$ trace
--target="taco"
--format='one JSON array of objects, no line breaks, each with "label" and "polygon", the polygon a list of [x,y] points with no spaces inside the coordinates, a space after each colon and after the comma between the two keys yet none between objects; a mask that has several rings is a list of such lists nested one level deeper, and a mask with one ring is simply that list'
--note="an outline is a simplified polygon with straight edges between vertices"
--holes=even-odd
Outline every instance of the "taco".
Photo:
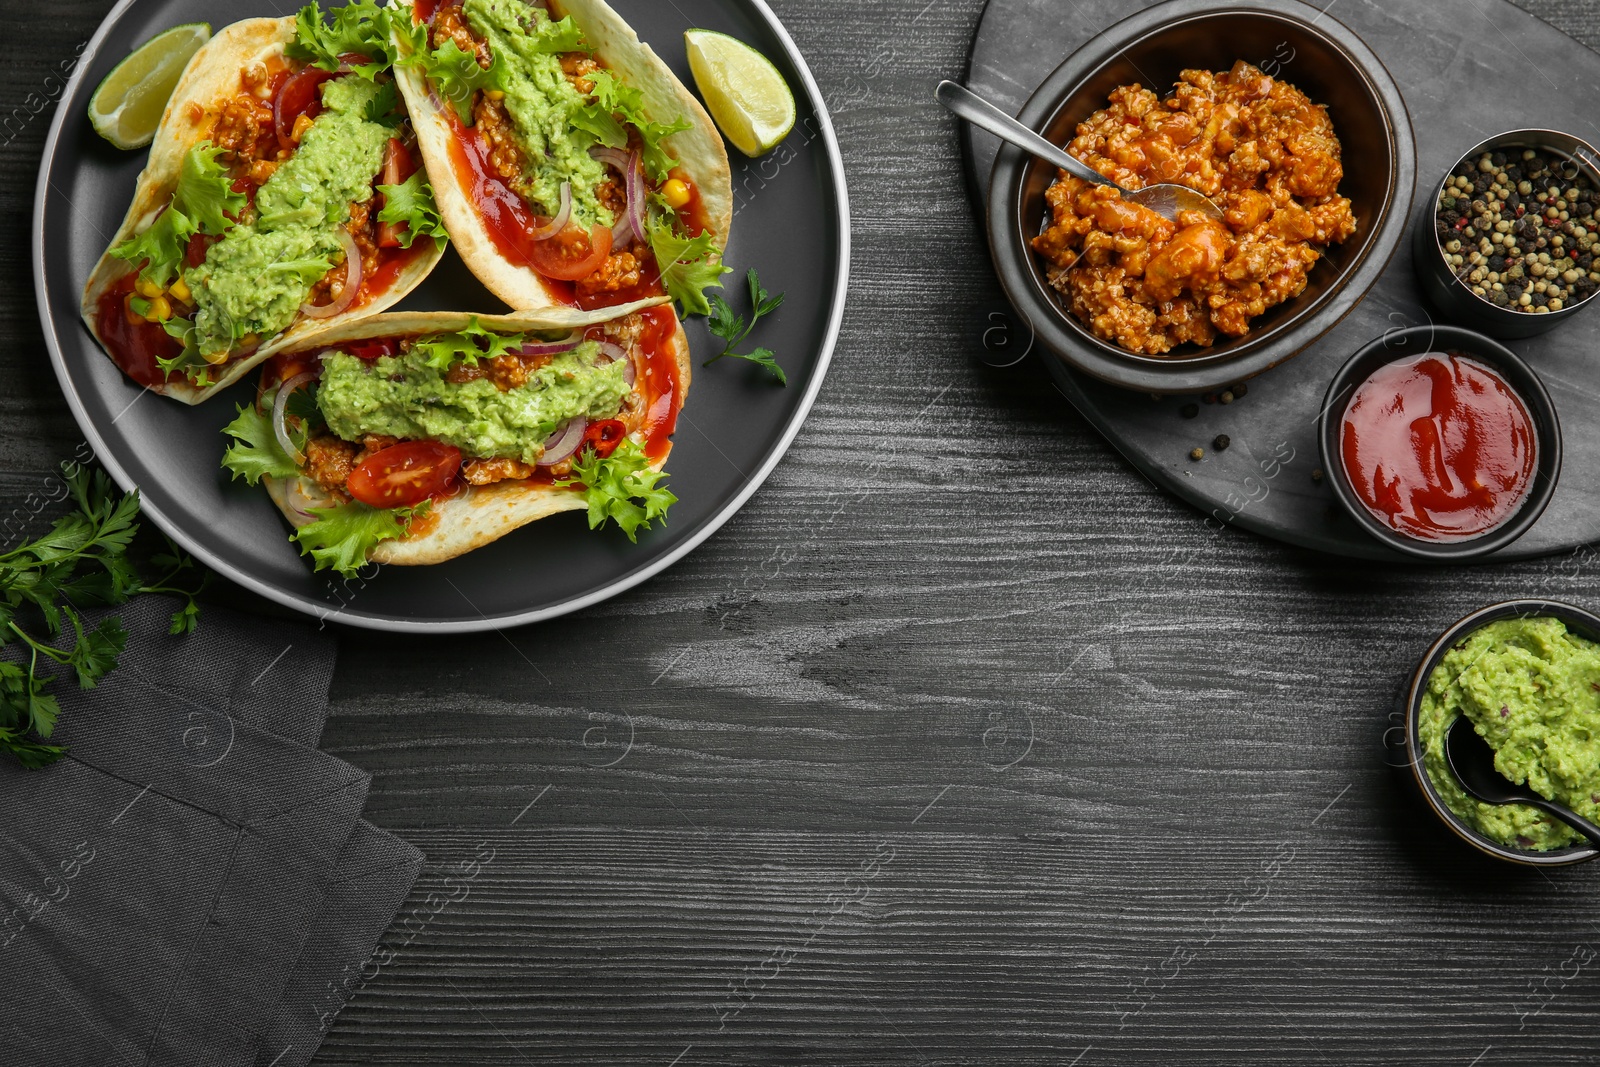
[{"label": "taco", "polygon": [[237,478],[264,485],[295,529],[292,537],[320,569],[351,575],[369,562],[424,566],[455,558],[533,521],[564,511],[587,510],[591,528],[613,519],[632,541],[677,499],[659,483],[691,377],[687,339],[665,297],[595,312],[557,308],[500,317],[449,313],[388,313],[353,322],[281,352],[266,365],[256,404],[240,407],[223,464]]},{"label": "taco", "polygon": [[142,385],[192,404],[243,377],[273,353],[389,307],[420,283],[442,256],[445,238],[405,107],[394,83],[389,12],[369,2],[335,9],[328,25],[314,3],[294,17],[246,20],[226,27],[194,55],[169,100],[126,217],[86,285],[81,312],[91,332],[122,370]]},{"label": "taco", "polygon": [[416,125],[421,152],[452,238],[466,264],[489,289],[516,309],[563,305],[593,310],[666,293],[688,314],[709,314],[704,288],[718,284],[733,208],[730,167],[721,137],[706,111],[660,59],[603,0],[419,0],[395,5],[396,75]]}]

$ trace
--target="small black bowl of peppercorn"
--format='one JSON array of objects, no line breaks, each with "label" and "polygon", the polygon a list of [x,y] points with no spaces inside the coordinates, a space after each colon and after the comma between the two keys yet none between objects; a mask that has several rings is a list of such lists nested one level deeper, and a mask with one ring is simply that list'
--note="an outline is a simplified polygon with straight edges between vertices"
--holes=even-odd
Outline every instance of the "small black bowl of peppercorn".
[{"label": "small black bowl of peppercorn", "polygon": [[1419,219],[1413,235],[1417,276],[1430,300],[1457,323],[1499,338],[1524,338],[1547,332],[1585,309],[1600,290],[1600,153],[1582,139],[1558,131],[1523,129],[1492,136],[1466,153],[1434,190],[1431,215]]}]

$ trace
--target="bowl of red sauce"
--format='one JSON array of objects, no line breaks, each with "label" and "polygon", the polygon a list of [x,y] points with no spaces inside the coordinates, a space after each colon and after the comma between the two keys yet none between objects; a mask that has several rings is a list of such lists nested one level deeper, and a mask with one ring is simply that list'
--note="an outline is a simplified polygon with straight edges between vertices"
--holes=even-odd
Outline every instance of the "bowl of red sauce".
[{"label": "bowl of red sauce", "polygon": [[1485,556],[1513,542],[1539,519],[1555,490],[1563,459],[1557,410],[1535,372],[1513,352],[1488,336],[1451,326],[1423,326],[1389,332],[1356,352],[1329,386],[1319,423],[1324,470],[1342,506],[1372,537],[1411,557],[1455,561]]}]

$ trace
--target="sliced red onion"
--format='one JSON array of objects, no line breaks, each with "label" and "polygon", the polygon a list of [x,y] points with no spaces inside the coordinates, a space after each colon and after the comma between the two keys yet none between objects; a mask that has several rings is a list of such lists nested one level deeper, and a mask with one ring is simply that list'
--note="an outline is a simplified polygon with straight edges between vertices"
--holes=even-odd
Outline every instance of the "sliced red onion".
[{"label": "sliced red onion", "polygon": [[621,249],[626,247],[631,241],[634,235],[631,213],[625,210],[621,212],[612,232],[612,244],[614,249]]},{"label": "sliced red onion", "polygon": [[612,165],[621,173],[626,174],[626,169],[628,164],[629,154],[622,149],[596,145],[590,149],[591,156],[598,161]]},{"label": "sliced red onion", "polygon": [[559,355],[577,348],[581,343],[581,339],[574,335],[561,341],[544,343],[533,343],[523,346],[518,350],[518,354],[525,356]]},{"label": "sliced red onion", "polygon": [[307,458],[295,444],[288,431],[286,420],[288,400],[293,393],[308,383],[317,379],[318,372],[306,372],[290,379],[281,385],[273,402],[272,423],[275,438],[285,454],[292,458],[297,466],[303,466]]},{"label": "sliced red onion", "polygon": [[337,233],[346,254],[346,275],[344,287],[338,299],[328,305],[316,306],[307,301],[300,308],[301,314],[314,319],[328,318],[349,308],[358,295],[363,278],[362,255],[353,237],[345,227],[340,227]]},{"label": "sliced red onion", "polygon": [[286,499],[289,507],[295,518],[304,523],[314,522],[326,516],[315,514],[318,509],[326,509],[336,505],[337,501],[326,495],[306,477],[291,479],[286,492]]},{"label": "sliced red onion", "polygon": [[545,442],[544,453],[538,461],[538,466],[552,466],[569,458],[577,451],[583,440],[589,421],[581,415],[571,419]]},{"label": "sliced red onion", "polygon": [[626,203],[613,230],[613,248],[623,248],[635,234],[642,240],[646,236],[645,219],[646,203],[644,182],[640,165],[641,157],[639,152],[625,152],[620,149],[598,146],[591,149],[591,156],[598,161],[611,165],[623,176]]},{"label": "sliced red onion", "polygon": [[605,366],[617,360],[625,362],[624,381],[630,390],[634,387],[637,375],[635,364],[627,350],[612,342],[599,341],[599,348],[602,359],[596,366]]},{"label": "sliced red onion", "polygon": [[549,223],[533,231],[532,236],[540,242],[554,237],[564,229],[571,217],[573,204],[571,186],[570,182],[563,182],[560,191],[560,205],[558,211]]},{"label": "sliced red onion", "polygon": [[625,213],[630,220],[635,234],[642,240],[647,236],[645,213],[646,207],[646,196],[640,154],[637,150],[629,155],[626,173],[627,204],[625,206]]}]

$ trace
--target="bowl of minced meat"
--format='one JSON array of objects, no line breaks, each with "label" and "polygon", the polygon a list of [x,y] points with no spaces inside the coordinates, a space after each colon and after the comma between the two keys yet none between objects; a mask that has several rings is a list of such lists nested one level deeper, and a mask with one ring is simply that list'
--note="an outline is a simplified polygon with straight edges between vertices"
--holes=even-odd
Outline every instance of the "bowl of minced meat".
[{"label": "bowl of minced meat", "polygon": [[1245,336],[1264,312],[1299,295],[1326,247],[1343,243],[1357,231],[1351,200],[1338,191],[1344,174],[1341,145],[1327,110],[1294,86],[1240,59],[1229,71],[1185,70],[1165,97],[1138,83],[1113,89],[1106,106],[1078,125],[1066,151],[1127,189],[1171,181],[1207,195],[1225,214],[1221,221],[1190,212],[1173,221],[1123,199],[1116,190],[1062,173],[1046,193],[1050,216],[1032,245],[1070,312],[1098,337],[1135,353],[1158,357]]},{"label": "bowl of minced meat", "polygon": [[1491,805],[1470,797],[1451,773],[1444,749],[1447,730],[1463,715],[1495,751],[1495,765],[1503,776],[1592,820],[1600,819],[1600,618],[1576,607],[1551,601],[1518,601],[1487,608],[1459,622],[1436,643],[1417,670],[1409,693],[1408,738],[1412,770],[1427,801],[1446,824],[1471,844],[1498,858],[1540,865],[1582,862],[1600,853],[1576,831],[1547,813],[1526,804]]},{"label": "bowl of minced meat", "polygon": [[1415,138],[1400,89],[1376,53],[1322,4],[1275,0],[1270,10],[1223,0],[1167,0],[1143,8],[1106,29],[1064,59],[1021,107],[1017,119],[1125,187],[1178,183],[1206,195],[1228,216],[1218,225],[1190,218],[1169,222],[1147,211],[1127,211],[1120,197],[1064,176],[1060,169],[1009,145],[995,156],[985,220],[992,262],[1007,297],[1028,324],[1052,371],[1071,370],[1121,388],[1165,396],[1218,391],[1291,359],[1340,322],[1375,285],[1404,236],[1416,178]]}]

